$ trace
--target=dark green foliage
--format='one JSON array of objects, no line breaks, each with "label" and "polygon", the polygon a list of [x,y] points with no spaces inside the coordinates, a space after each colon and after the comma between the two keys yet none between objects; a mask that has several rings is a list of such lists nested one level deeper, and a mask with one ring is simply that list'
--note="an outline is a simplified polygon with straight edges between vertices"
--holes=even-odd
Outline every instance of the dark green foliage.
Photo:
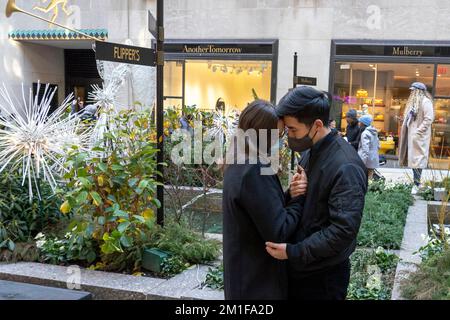
[{"label": "dark green foliage", "polygon": [[381,182],[372,183],[367,194],[362,222],[358,237],[358,246],[375,248],[381,246],[387,249],[399,249],[401,244],[408,209],[413,203],[413,198],[411,195],[411,187],[403,185],[396,185],[392,187],[387,187]]},{"label": "dark green foliage", "polygon": [[396,255],[387,253],[381,247],[375,251],[373,250],[358,249],[351,257],[351,264],[352,268],[350,284],[348,290],[348,295],[347,299],[352,300],[390,300],[398,257]]},{"label": "dark green foliage", "polygon": [[[7,248],[14,252],[15,243],[22,242],[27,242],[33,239],[36,234],[58,222],[62,218],[59,212],[59,207],[61,200],[58,196],[54,195],[49,185],[44,181],[40,181],[40,192],[42,200],[39,200],[36,195],[30,201],[28,189],[28,185],[22,186],[22,178],[20,172],[16,170],[9,170],[8,168],[0,174],[0,248]],[[33,193],[37,195],[36,188]]]},{"label": "dark green foliage", "polygon": [[450,250],[446,249],[445,251],[432,257],[421,264],[416,272],[410,274],[408,278],[403,282],[401,287],[403,296],[407,299],[422,300],[450,300]]},{"label": "dark green foliage", "polygon": [[203,285],[204,285],[214,290],[223,290],[224,288],[224,277],[223,279],[224,271],[223,264],[219,266],[214,268],[209,268],[208,272],[206,276],[206,279]]}]

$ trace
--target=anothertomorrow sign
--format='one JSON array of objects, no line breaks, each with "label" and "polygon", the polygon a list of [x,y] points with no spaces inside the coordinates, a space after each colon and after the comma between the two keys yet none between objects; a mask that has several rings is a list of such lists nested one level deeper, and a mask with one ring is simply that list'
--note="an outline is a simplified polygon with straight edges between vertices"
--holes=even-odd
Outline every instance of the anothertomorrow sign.
[{"label": "anothertomorrow sign", "polygon": [[241,54],[243,50],[239,47],[218,47],[215,45],[200,45],[194,46],[184,45],[183,48],[183,53],[195,53],[216,54]]},{"label": "anothertomorrow sign", "polygon": [[97,41],[96,44],[96,59],[99,60],[109,61],[123,63],[139,65],[148,66],[156,66],[156,51],[153,49],[138,47],[112,43],[107,42]]}]

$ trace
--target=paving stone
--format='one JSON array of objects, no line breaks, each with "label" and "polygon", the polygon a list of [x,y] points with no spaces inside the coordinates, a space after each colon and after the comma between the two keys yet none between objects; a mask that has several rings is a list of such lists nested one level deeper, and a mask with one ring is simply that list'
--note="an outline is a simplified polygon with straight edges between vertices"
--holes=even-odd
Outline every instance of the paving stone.
[{"label": "paving stone", "polygon": [[64,289],[22,283],[0,280],[0,300],[88,300],[92,298],[92,295],[88,292],[79,291]]},{"label": "paving stone", "polygon": [[10,264],[0,265],[0,279],[41,285],[45,285],[62,288],[67,288],[67,283],[73,281],[77,277],[76,272],[80,272],[78,277],[80,284],[80,289],[92,293],[94,299],[117,299],[121,300],[134,299],[150,299],[157,298],[145,293],[158,286],[167,280],[147,277],[136,277],[129,275],[81,269],[35,263],[18,263],[16,264]]}]

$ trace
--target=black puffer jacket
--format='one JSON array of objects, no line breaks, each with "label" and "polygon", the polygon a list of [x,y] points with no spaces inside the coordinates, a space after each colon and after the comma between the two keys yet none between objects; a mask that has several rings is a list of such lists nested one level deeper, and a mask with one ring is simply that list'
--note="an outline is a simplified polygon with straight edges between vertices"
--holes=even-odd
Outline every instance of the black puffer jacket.
[{"label": "black puffer jacket", "polygon": [[355,150],[335,132],[332,132],[305,154],[300,163],[306,171],[308,178],[308,190],[306,196],[301,198],[303,212],[298,231],[291,240],[287,248],[290,277],[301,278],[316,271],[321,271],[345,261],[352,253],[356,246],[356,239],[361,221],[367,189],[367,170]]},{"label": "black puffer jacket", "polygon": [[361,129],[358,124],[357,122],[356,124],[352,125],[348,125],[346,131],[346,135],[348,142],[356,149],[354,150],[358,150],[359,144],[361,137],[361,133],[362,133]]}]

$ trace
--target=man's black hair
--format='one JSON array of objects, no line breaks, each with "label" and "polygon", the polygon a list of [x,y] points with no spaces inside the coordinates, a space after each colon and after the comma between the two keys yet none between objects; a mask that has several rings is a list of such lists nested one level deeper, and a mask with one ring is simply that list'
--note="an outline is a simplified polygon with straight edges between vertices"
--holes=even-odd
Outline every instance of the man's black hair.
[{"label": "man's black hair", "polygon": [[287,93],[280,101],[277,108],[277,115],[281,118],[288,116],[294,117],[301,123],[310,126],[317,120],[321,120],[326,128],[329,126],[329,121],[331,101],[332,98],[330,94],[324,91],[320,91],[308,86],[300,86]]}]

